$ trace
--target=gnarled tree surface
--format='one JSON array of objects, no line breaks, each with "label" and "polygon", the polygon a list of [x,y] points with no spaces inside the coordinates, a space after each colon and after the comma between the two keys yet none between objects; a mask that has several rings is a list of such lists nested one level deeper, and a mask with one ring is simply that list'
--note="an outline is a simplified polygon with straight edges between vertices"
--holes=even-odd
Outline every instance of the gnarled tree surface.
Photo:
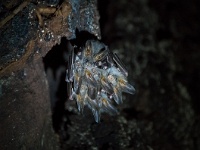
[{"label": "gnarled tree surface", "polygon": [[[75,30],[85,30],[95,35],[100,37],[98,19],[99,19],[95,1],[88,2],[86,1],[81,2],[75,1],[23,1],[17,0],[19,1],[1,1],[0,4],[0,57],[0,135],[0,149],[46,149],[50,150],[59,149],[59,135],[57,135],[53,129],[52,122],[52,113],[54,107],[50,100],[50,96],[49,87],[48,78],[45,72],[46,67],[43,62],[43,58],[53,46],[60,43],[62,37],[68,39],[72,39],[76,37]],[[53,71],[50,69],[49,74]],[[53,63],[56,59],[54,57]]]},{"label": "gnarled tree surface", "polygon": [[[102,149],[169,150],[195,150],[200,149],[200,127],[199,96],[198,91],[199,87],[200,67],[199,59],[200,55],[199,35],[199,2],[186,0],[179,1],[167,0],[160,2],[153,0],[136,0],[132,2],[125,0],[116,1],[112,0],[92,0],[55,0],[43,1],[29,0],[25,1],[19,0],[5,2],[0,0],[0,128],[0,149],[40,149],[44,150],[69,149]],[[103,113],[99,124],[95,123],[91,112],[85,109],[84,115],[80,115],[77,109],[75,101],[69,101],[65,79],[65,71],[68,65],[67,61],[68,53],[74,44],[82,44],[89,38],[95,38],[103,41],[112,51],[117,52],[129,71],[129,80],[134,83],[137,91],[134,96],[128,95],[123,95],[124,103],[117,107],[121,113],[113,117]]]}]

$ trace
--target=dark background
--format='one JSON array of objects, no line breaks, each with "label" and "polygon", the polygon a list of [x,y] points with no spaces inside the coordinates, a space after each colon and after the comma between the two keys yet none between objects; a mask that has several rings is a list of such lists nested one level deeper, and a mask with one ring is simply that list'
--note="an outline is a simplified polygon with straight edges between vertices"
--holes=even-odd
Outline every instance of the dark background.
[{"label": "dark background", "polygon": [[100,19],[103,41],[109,45],[112,50],[120,53],[121,58],[127,66],[129,71],[129,78],[135,85],[137,92],[134,96],[127,96],[123,107],[122,112],[129,124],[134,120],[136,120],[141,132],[144,143],[148,144],[154,149],[172,150],[183,149],[200,149],[200,99],[199,95],[200,83],[200,40],[200,1],[196,0],[164,0],[160,1],[156,0],[132,0],[134,1],[122,0],[117,1],[111,0],[101,0],[99,3]]},{"label": "dark background", "polygon": [[[70,21],[60,22],[58,15],[42,15],[44,21],[52,23],[58,21],[48,28],[56,33],[53,39],[49,33],[42,35],[42,28],[38,26],[38,19],[32,10],[41,6],[60,6],[64,0],[55,0],[39,1],[33,0],[23,9],[2,27],[0,31],[0,52],[1,58],[0,69],[2,73],[11,63],[11,67],[0,80],[0,127],[0,147],[11,149],[56,149],[73,149],[127,150],[200,150],[200,98],[199,94],[200,84],[200,37],[200,1],[196,0],[125,0],[99,0],[98,5],[102,42],[109,46],[110,50],[117,53],[129,72],[128,80],[136,89],[136,95],[123,94],[123,104],[116,106],[121,114],[114,116],[107,114],[102,114],[100,124],[95,122],[90,110],[86,108],[81,116],[77,110],[76,101],[67,101],[67,84],[65,80],[67,65],[67,58],[70,46],[70,42],[73,43],[72,37],[75,38],[75,28],[98,35],[98,28],[96,9],[93,4],[93,0],[83,1],[71,0],[74,9]],[[14,11],[23,1],[0,1],[0,18],[4,19]],[[88,37],[80,36],[79,43],[84,43]],[[34,40],[32,47],[26,46],[30,40]],[[90,10],[89,15],[84,14],[86,10]],[[9,7],[4,7],[7,2]],[[31,18],[29,12],[33,13]],[[29,54],[25,55],[28,50]]]}]

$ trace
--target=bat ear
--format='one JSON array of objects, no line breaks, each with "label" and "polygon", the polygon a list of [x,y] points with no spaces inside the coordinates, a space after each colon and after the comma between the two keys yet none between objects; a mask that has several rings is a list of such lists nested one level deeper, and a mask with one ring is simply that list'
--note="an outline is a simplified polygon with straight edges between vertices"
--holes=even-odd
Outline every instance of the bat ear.
[{"label": "bat ear", "polygon": [[[68,69],[66,72],[67,75],[66,80],[68,82],[69,86],[70,99],[75,99],[77,103],[78,109],[81,112],[83,112],[84,106],[89,106],[88,107],[92,112],[96,122],[100,122],[100,117],[102,112],[106,112],[112,115],[119,113],[113,104],[113,100],[118,104],[122,104],[122,92],[133,94],[135,93],[135,88],[127,82],[127,78],[128,74],[126,68],[116,54],[114,54],[110,51],[106,45],[98,40],[87,40],[87,38],[82,38],[85,36],[91,35],[87,32],[83,31],[79,32],[77,29],[77,39],[72,42],[76,43],[72,46],[71,54],[69,54],[68,65]],[[80,42],[80,38],[82,41]]]}]

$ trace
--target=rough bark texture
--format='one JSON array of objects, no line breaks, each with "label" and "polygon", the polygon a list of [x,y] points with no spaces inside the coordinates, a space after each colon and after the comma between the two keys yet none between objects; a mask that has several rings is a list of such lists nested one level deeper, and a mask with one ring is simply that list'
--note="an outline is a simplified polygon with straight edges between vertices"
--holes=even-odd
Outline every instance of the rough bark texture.
[{"label": "rough bark texture", "polygon": [[[96,0],[43,1],[18,1],[0,2],[0,122],[0,149],[48,149],[102,149],[169,150],[179,149],[183,150],[200,149],[200,124],[199,97],[198,92],[199,88],[200,66],[199,60],[200,54],[198,41],[199,37],[199,2],[186,0],[179,1],[167,0],[160,2],[153,0],[135,0],[131,2],[127,0],[99,0],[98,4],[99,14]],[[84,115],[80,115],[77,110],[75,101],[68,101],[67,88],[65,80],[65,73],[70,42],[73,43],[75,38],[80,43],[84,43],[88,37],[88,32],[103,41],[112,50],[117,52],[129,71],[129,80],[135,84],[137,92],[134,96],[124,95],[124,103],[118,107],[120,114],[116,116],[102,115],[100,124],[96,124],[90,111],[84,109]],[[79,36],[76,29],[87,32]],[[101,36],[99,24],[99,17],[101,25]]]},{"label": "rough bark texture", "polygon": [[1,137],[0,144],[1,149],[9,149],[7,150],[16,149],[56,149],[58,146],[58,141],[53,131],[51,121],[50,103],[49,98],[48,89],[48,85],[45,74],[41,55],[34,53],[34,46],[35,46],[33,41],[29,41],[29,45],[27,47],[27,51],[31,52],[26,58],[25,54],[22,58],[3,69],[1,73],[1,93],[0,112],[1,116],[0,133]]},{"label": "rough bark texture", "polygon": [[[58,137],[53,130],[52,121],[52,116],[49,86],[43,62],[43,58],[53,46],[60,43],[61,37],[65,37],[69,39],[75,34],[75,27],[79,28],[77,24],[73,29],[69,30],[68,17],[73,14],[72,7],[73,2],[65,1],[60,2],[59,7],[52,13],[55,8],[49,6],[50,4],[43,2],[37,3],[33,1],[28,1],[24,3],[20,1],[14,1],[17,3],[9,4],[12,3],[1,2],[1,26],[0,31],[1,35],[0,52],[1,57],[0,64],[0,122],[1,120],[0,129],[0,149],[58,149],[60,146]],[[50,13],[42,12],[46,9]],[[78,20],[78,15],[73,18]],[[58,3],[54,5],[58,6]]]},{"label": "rough bark texture", "polygon": [[[63,114],[56,115],[62,107],[64,108],[67,97],[64,100],[63,106],[53,104],[60,100],[56,97],[56,93],[59,87],[56,86],[60,83],[60,71],[65,72],[62,68],[59,72],[60,65],[56,68],[52,68],[51,63],[54,67],[59,62],[59,58],[63,59],[66,66],[67,46],[67,43],[63,44],[65,53],[57,59],[57,53],[60,54],[59,49],[57,49],[56,54],[51,60],[46,63],[45,55],[57,44],[60,44],[62,37],[65,37],[65,41],[76,38],[76,28],[79,32],[84,30],[100,38],[99,19],[99,15],[97,9],[97,1],[91,1],[32,1],[28,0],[23,2],[19,0],[18,1],[0,2],[0,13],[1,17],[0,26],[0,58],[0,123],[0,149],[48,149],[59,149],[62,142],[62,133],[59,132],[60,128],[59,124],[63,119]],[[54,82],[54,76],[51,74],[55,74],[57,78]],[[65,89],[59,89],[67,94]],[[65,84],[65,80],[61,82]]]}]

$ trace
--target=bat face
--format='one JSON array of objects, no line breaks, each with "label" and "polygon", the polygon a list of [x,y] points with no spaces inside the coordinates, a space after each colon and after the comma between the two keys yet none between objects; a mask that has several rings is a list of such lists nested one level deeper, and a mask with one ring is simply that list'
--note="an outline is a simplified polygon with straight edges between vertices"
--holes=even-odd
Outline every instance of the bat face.
[{"label": "bat face", "polygon": [[116,102],[118,104],[122,103],[122,92],[133,94],[135,93],[134,87],[128,83],[127,78],[128,74],[123,64],[117,56],[117,55],[110,52],[107,46],[100,42],[96,40],[88,40],[85,45],[81,50],[81,51],[75,54],[73,49],[69,57],[69,62],[68,68],[66,72],[66,81],[68,81],[70,94],[69,98],[77,101],[78,111],[83,112],[84,106],[86,106],[90,108],[94,116],[96,122],[100,122],[100,116],[102,112],[106,112],[110,114],[117,114],[117,109],[113,106],[113,102]]}]

